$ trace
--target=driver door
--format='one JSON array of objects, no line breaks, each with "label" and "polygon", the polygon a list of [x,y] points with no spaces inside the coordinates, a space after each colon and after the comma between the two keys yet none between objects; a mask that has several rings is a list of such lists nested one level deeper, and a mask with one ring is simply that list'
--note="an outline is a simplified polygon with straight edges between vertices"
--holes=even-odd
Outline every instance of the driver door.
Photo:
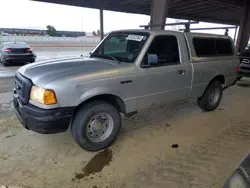
[{"label": "driver door", "polygon": [[[137,106],[139,109],[153,105],[162,104],[162,103],[187,98],[189,91],[189,87],[191,83],[191,66],[189,67],[187,63],[182,60],[180,54],[182,53],[181,48],[183,48],[179,46],[180,39],[181,35],[178,34],[174,35],[168,35],[156,36],[153,40],[146,54],[138,75],[138,84],[140,87],[137,100]],[[147,63],[147,54],[154,54],[158,56],[158,60],[157,64],[146,67],[142,65]],[[183,50],[185,51],[185,47]]]}]

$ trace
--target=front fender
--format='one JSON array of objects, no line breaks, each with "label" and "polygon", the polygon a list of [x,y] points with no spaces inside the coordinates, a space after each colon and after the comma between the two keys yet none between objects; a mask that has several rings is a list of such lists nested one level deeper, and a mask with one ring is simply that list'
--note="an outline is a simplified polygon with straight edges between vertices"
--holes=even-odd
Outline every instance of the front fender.
[{"label": "front fender", "polygon": [[117,91],[111,90],[110,88],[104,87],[99,87],[95,88],[89,89],[81,94],[79,99],[77,103],[79,104],[77,105],[79,105],[85,101],[86,101],[91,98],[102,95],[106,95],[107,94],[116,96],[123,100],[124,98],[121,93],[120,93]]}]

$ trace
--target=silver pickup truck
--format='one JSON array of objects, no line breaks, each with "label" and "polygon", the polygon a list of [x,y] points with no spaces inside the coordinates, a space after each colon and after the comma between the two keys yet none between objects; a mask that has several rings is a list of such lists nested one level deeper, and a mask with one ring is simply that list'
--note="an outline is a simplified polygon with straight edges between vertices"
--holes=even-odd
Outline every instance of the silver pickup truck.
[{"label": "silver pickup truck", "polygon": [[225,36],[150,30],[124,30],[110,33],[93,51],[89,57],[84,57],[52,60],[32,64],[21,67],[17,72],[15,77],[14,104],[17,116],[24,127],[39,133],[56,133],[65,131],[70,127],[74,140],[83,148],[90,151],[100,150],[111,145],[118,135],[121,125],[121,113],[130,116],[143,108],[183,99],[196,98],[200,107],[205,111],[212,111],[219,105],[224,89],[235,83],[237,68],[239,61],[236,56],[233,42],[230,37]]}]

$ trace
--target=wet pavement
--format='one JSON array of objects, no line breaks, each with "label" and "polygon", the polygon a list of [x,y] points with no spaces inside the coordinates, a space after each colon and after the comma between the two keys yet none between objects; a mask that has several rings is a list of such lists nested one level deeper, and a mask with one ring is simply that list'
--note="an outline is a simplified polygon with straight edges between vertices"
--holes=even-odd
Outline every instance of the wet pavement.
[{"label": "wet pavement", "polygon": [[[80,55],[87,56],[88,56],[89,52],[91,52],[94,47],[90,47],[78,48],[75,47],[71,48],[61,47],[63,48],[48,48],[42,47],[44,48],[40,48],[34,49],[34,50],[37,55],[37,59],[36,62],[55,58],[74,57],[79,57]],[[0,78],[4,78],[13,77],[15,74],[16,70],[21,66],[23,65],[15,66],[8,66],[4,67],[1,63],[0,65]]]}]

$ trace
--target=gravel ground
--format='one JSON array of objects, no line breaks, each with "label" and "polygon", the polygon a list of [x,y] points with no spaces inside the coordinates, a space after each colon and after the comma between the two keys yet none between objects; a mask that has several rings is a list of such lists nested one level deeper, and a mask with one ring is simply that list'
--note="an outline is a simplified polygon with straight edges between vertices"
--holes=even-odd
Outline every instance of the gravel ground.
[{"label": "gravel ground", "polygon": [[26,187],[56,187],[72,188],[80,187],[93,188],[159,188],[165,187],[178,188],[184,187],[197,188],[216,188],[222,186],[244,156],[249,151],[250,139],[250,119],[249,112],[250,100],[249,96],[250,86],[250,80],[244,79],[243,81],[225,91],[221,104],[216,111],[207,113],[201,111],[196,105],[195,101],[185,101],[159,106],[142,111],[138,114],[128,119],[123,119],[123,127],[117,141],[108,149],[95,153],[87,152],[79,148],[73,141],[69,132],[51,135],[41,135],[24,129],[19,123],[12,111],[10,93],[4,93],[0,94],[1,113],[0,118],[0,185]]}]

